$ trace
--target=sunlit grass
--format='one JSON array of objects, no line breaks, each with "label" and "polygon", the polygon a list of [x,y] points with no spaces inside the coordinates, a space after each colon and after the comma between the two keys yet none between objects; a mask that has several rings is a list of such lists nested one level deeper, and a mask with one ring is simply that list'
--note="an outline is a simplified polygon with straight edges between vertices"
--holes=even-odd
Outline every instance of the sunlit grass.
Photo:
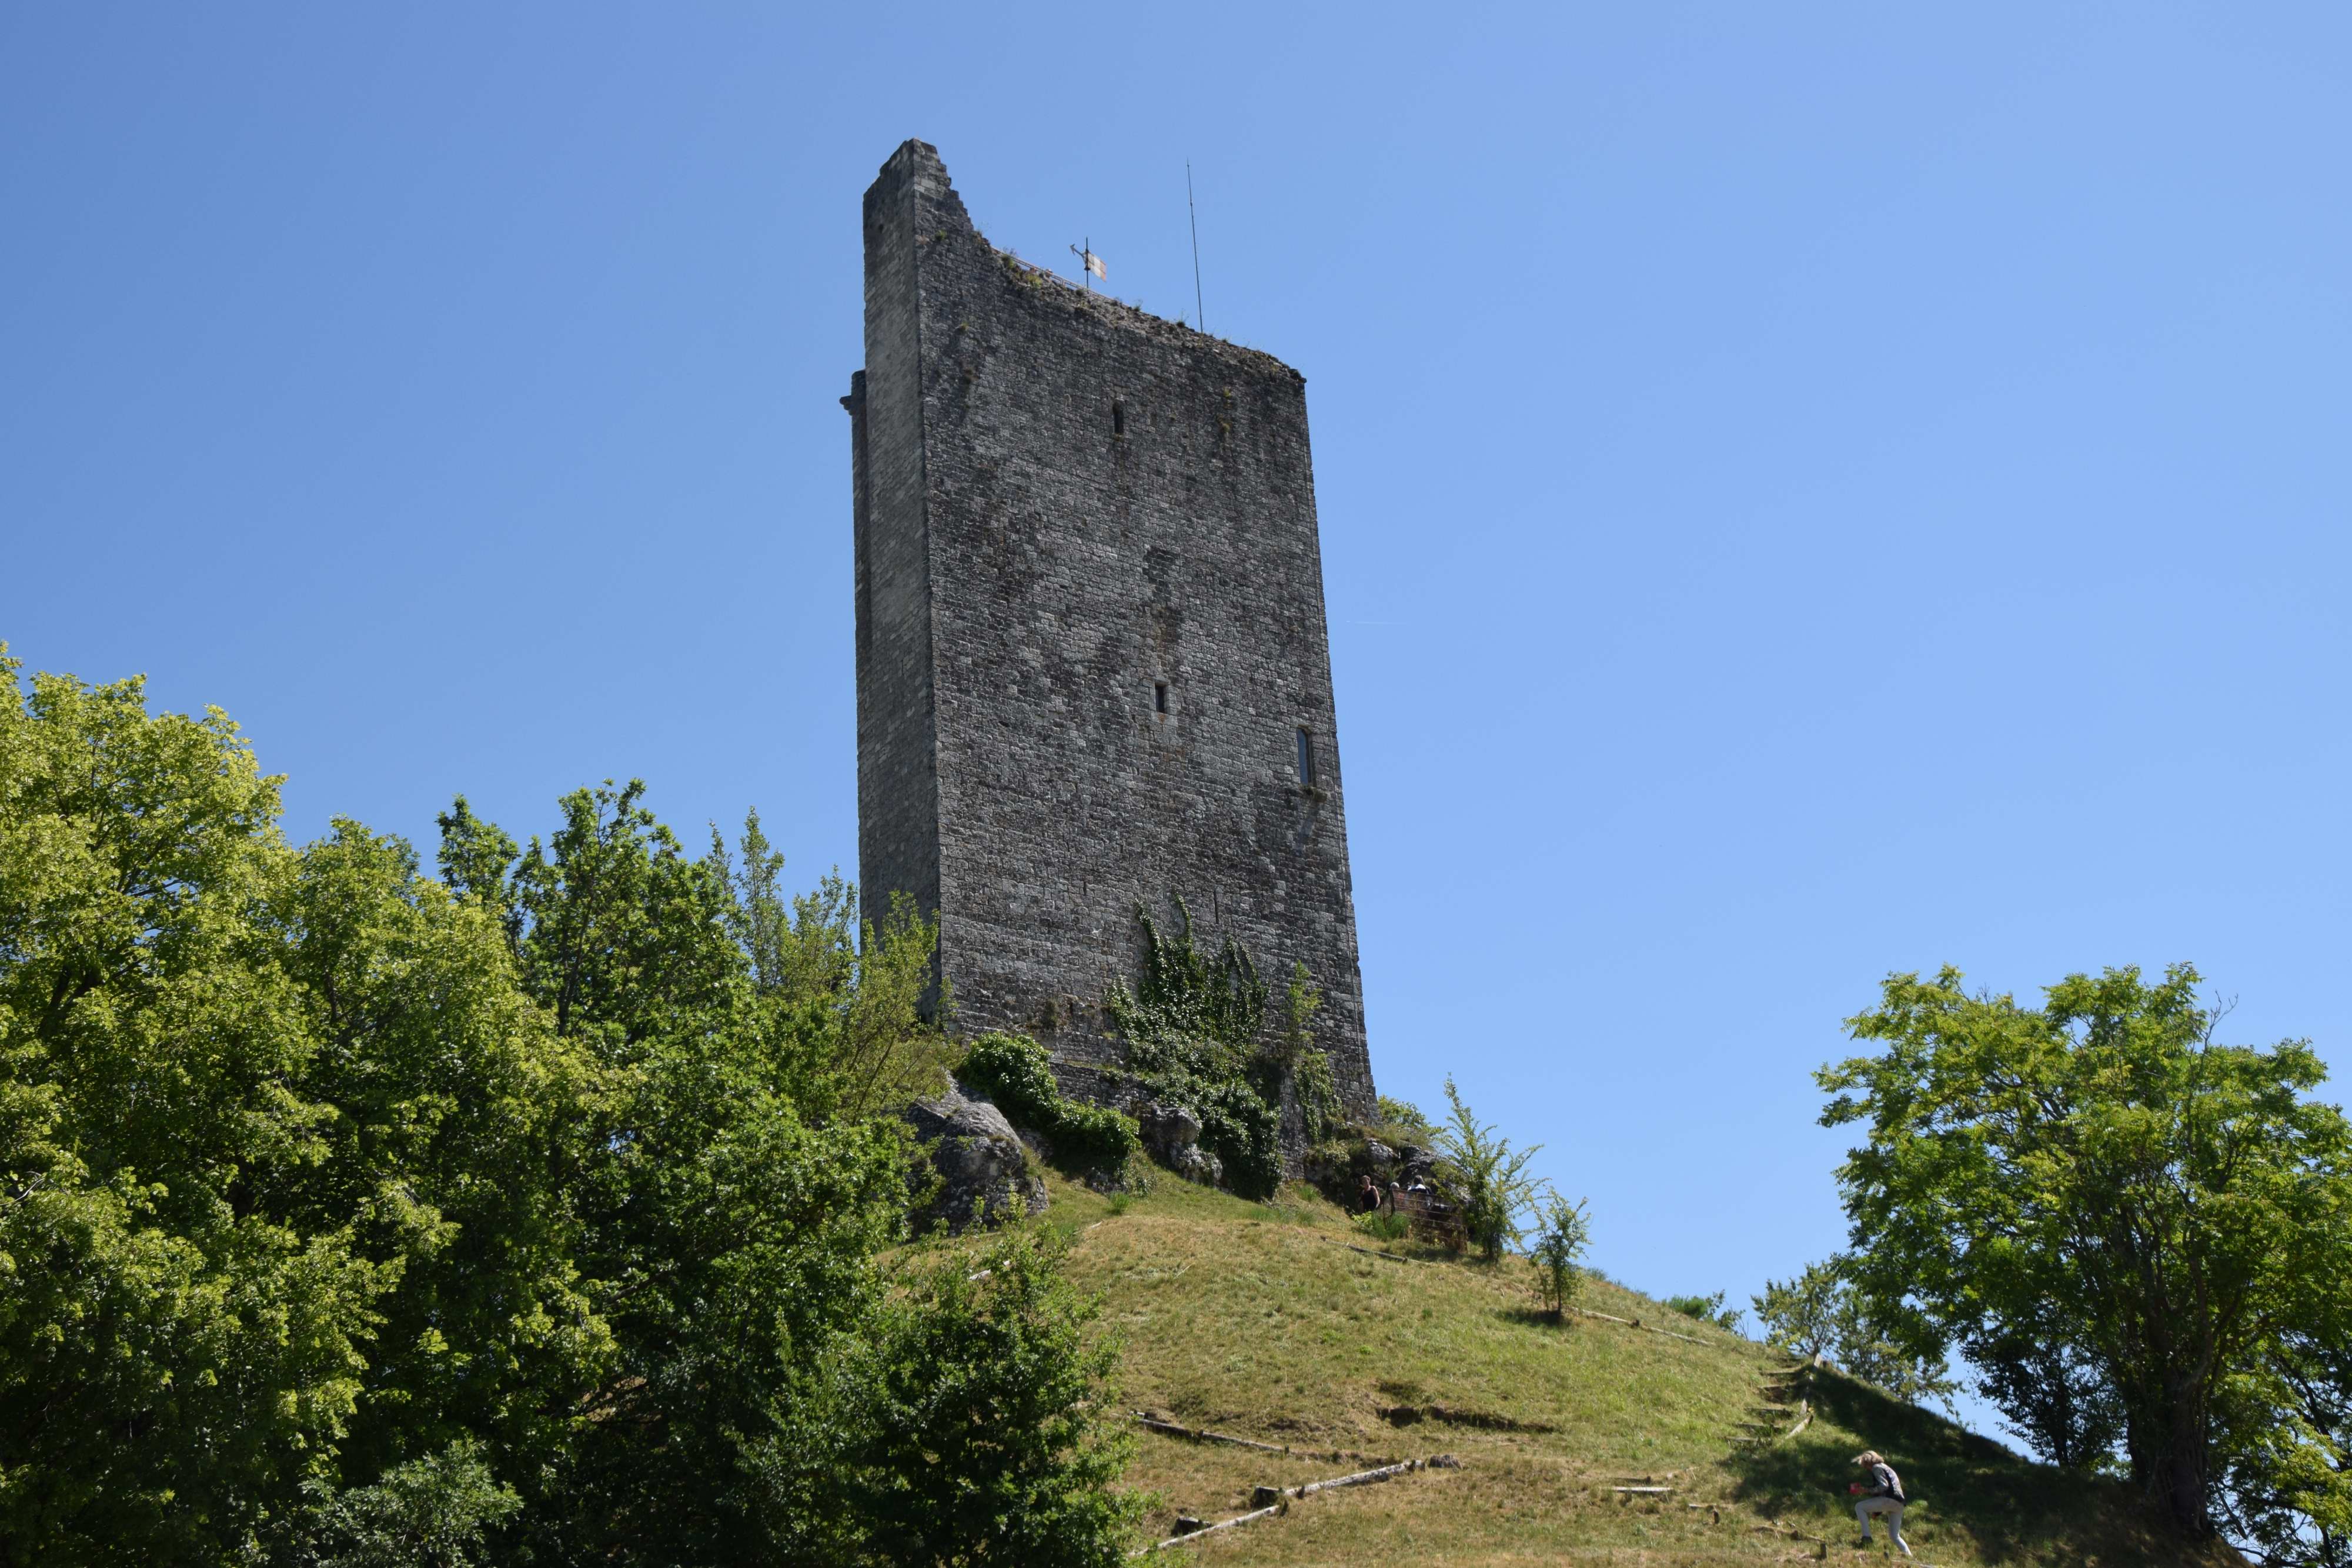
[{"label": "sunlit grass", "polygon": [[[1537,1312],[1525,1262],[1421,1261],[1382,1256],[1338,1210],[1303,1187],[1253,1205],[1162,1175],[1151,1193],[1120,1201],[1056,1180],[1050,1223],[1072,1239],[1071,1272],[1104,1300],[1102,1327],[1122,1340],[1125,1406],[1301,1450],[1282,1456],[1144,1434],[1131,1481],[1163,1497],[1148,1526],[1164,1536],[1180,1513],[1214,1520],[1246,1511],[1255,1485],[1290,1486],[1364,1466],[1321,1457],[1331,1449],[1396,1458],[1456,1454],[1464,1467],[1307,1499],[1286,1515],[1180,1549],[1207,1563],[1302,1564],[1767,1562],[1853,1556],[1848,1458],[1865,1445],[1888,1450],[1918,1499],[1906,1529],[1922,1561],[1953,1564],[2083,1564],[2201,1561],[2137,1530],[2120,1488],[2083,1485],[1828,1373],[1816,1378],[1816,1418],[1794,1442],[1744,1447],[1742,1421],[1783,1419],[1759,1408],[1765,1380],[1790,1368],[1787,1359],[1604,1281],[1588,1281],[1580,1305],[1704,1340],[1698,1344],[1586,1316],[1554,1325]],[[1396,1422],[1381,1412],[1433,1406],[1517,1427]],[[1610,1489],[1643,1476],[1677,1489],[1664,1499],[1636,1498]]]}]

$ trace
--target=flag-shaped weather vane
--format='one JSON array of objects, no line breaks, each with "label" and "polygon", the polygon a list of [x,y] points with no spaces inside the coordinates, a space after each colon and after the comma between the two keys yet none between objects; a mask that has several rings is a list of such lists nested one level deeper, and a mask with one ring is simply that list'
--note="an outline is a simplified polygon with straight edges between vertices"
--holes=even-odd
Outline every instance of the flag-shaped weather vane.
[{"label": "flag-shaped weather vane", "polygon": [[1082,265],[1082,280],[1087,288],[1091,287],[1090,278],[1107,278],[1107,271],[1102,258],[1091,250],[1090,238],[1083,244],[1068,246],[1073,254],[1080,257]]}]

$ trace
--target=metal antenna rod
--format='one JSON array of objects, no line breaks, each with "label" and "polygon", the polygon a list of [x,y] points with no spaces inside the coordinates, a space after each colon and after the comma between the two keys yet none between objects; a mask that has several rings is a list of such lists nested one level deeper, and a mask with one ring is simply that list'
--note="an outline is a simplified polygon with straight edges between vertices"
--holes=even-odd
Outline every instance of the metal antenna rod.
[{"label": "metal antenna rod", "polygon": [[1196,206],[1194,203],[1191,165],[1188,159],[1186,163],[1187,178],[1188,213],[1191,222],[1192,239],[1196,287],[1196,325],[1205,333],[1204,310],[1202,302]]}]

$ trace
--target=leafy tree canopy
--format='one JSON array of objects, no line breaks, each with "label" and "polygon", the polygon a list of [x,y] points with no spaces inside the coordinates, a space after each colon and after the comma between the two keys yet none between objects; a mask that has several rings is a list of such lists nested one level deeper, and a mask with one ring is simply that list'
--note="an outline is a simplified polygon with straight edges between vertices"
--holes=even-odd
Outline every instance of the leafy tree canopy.
[{"label": "leafy tree canopy", "polygon": [[[2177,965],[2153,982],[2131,967],[2065,977],[2036,1007],[1964,990],[1958,972],[1890,977],[1878,1007],[1849,1021],[1853,1037],[1881,1048],[1822,1071],[1827,1125],[1859,1125],[1866,1136],[1839,1170],[1854,1246],[1847,1269],[1876,1323],[1910,1354],[1927,1358],[1955,1343],[2012,1376],[1987,1384],[2017,1420],[2096,1439],[2099,1414],[2051,1408],[2050,1378],[2074,1365],[2113,1397],[2127,1469],[2182,1531],[2203,1535],[2241,1504],[2298,1521],[2273,1543],[2291,1555],[2295,1530],[2315,1537],[2344,1516],[2341,1396],[2311,1396],[2341,1364],[2347,1263],[2352,1258],[2352,1132],[2339,1110],[2311,1097],[2324,1070],[2306,1041],[2258,1048],[2221,1043],[2191,967]],[[2036,1345],[2062,1358],[2038,1370],[2020,1358]]]},{"label": "leafy tree canopy", "polygon": [[[443,819],[437,881],[404,843],[348,821],[298,849],[278,829],[278,788],[226,716],[150,716],[137,681],[97,687],[0,663],[0,1562],[236,1563],[1115,1562],[1130,1506],[1108,1490],[1120,1451],[1093,1429],[1108,1374],[1049,1250],[1007,1242],[1001,1285],[972,1292],[937,1279],[895,1291],[884,1261],[905,1234],[908,1150],[895,1108],[937,1078],[947,1047],[921,1016],[934,933],[902,905],[874,931],[837,877],[787,904],[755,819],[738,870],[723,851],[690,860],[630,783],[567,796],[554,833],[522,845],[459,800]],[[877,1479],[887,1473],[953,1499],[1061,1498],[1022,1528],[965,1541],[970,1509],[908,1517]],[[1019,1440],[946,1445],[950,1430],[1009,1424]],[[892,1391],[930,1390],[921,1413]]]}]

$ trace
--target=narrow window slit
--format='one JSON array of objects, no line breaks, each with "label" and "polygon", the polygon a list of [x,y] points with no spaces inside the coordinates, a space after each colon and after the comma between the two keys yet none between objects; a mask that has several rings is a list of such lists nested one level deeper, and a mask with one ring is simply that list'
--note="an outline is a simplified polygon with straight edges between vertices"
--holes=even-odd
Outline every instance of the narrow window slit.
[{"label": "narrow window slit", "polygon": [[1112,418],[1113,433],[1115,436],[1123,436],[1126,433],[1126,424],[1123,402],[1114,401],[1112,407]]},{"label": "narrow window slit", "polygon": [[1167,682],[1154,682],[1154,704],[1156,712],[1165,716],[1169,711],[1169,687]]},{"label": "narrow window slit", "polygon": [[1297,730],[1297,760],[1298,781],[1304,786],[1312,787],[1316,781],[1314,747],[1309,732],[1305,727]]}]

